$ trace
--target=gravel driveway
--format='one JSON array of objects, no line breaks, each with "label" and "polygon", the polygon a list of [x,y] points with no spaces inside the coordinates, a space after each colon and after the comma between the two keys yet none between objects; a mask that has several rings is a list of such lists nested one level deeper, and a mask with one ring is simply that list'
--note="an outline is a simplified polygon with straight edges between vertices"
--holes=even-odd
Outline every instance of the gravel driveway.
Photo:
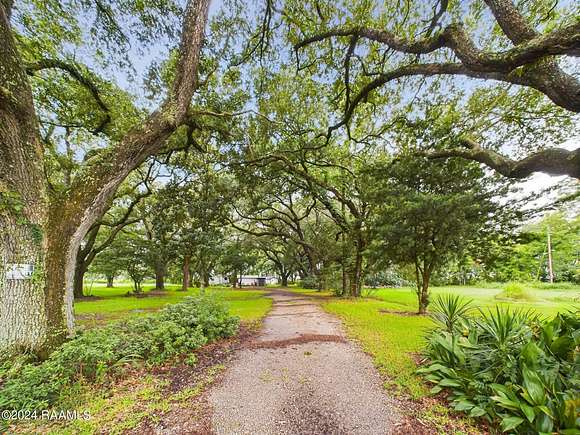
[{"label": "gravel driveway", "polygon": [[401,433],[402,417],[393,399],[389,398],[381,385],[381,380],[369,357],[347,340],[339,321],[323,311],[312,299],[282,291],[273,291],[271,296],[274,300],[273,308],[265,320],[262,333],[248,348],[242,349],[226,372],[222,381],[209,392],[209,402],[213,409],[212,424],[213,431],[218,434],[374,434]]}]

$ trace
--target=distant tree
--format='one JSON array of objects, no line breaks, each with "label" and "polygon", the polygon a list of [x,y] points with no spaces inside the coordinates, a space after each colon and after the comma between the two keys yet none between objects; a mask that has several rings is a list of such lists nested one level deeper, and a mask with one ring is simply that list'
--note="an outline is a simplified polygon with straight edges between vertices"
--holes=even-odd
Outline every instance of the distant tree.
[{"label": "distant tree", "polygon": [[555,281],[561,281],[580,282],[580,217],[567,218],[563,213],[556,212],[546,215],[539,221],[525,225],[518,234],[517,243],[509,248],[497,264],[497,269],[500,280],[514,280],[533,281],[537,280],[548,281],[548,273],[547,237],[549,231],[551,240],[552,258],[554,277]]},{"label": "distant tree", "polygon": [[147,248],[147,252],[146,261],[154,272],[155,276],[155,288],[159,290],[165,290],[165,277],[167,273],[168,263],[174,255],[175,234],[179,231],[176,224],[173,220],[172,209],[165,206],[172,201],[168,188],[162,188],[139,207],[138,213],[140,221],[143,225]]},{"label": "distant tree", "polygon": [[229,233],[226,237],[224,243],[222,256],[219,263],[219,270],[223,275],[228,276],[231,284],[234,288],[240,283],[241,276],[256,264],[258,259],[250,238],[243,235]]},{"label": "distant tree", "polygon": [[[115,239],[121,230],[130,225],[139,221],[139,218],[135,212],[135,208],[141,201],[152,193],[150,184],[153,178],[152,171],[154,163],[150,163],[146,168],[136,170],[123,185],[119,190],[112,202],[112,206],[102,218],[91,227],[80,246],[77,254],[74,281],[74,298],[83,298],[84,282],[84,276],[98,253],[107,248]],[[108,285],[112,286],[113,275],[107,275]]]},{"label": "distant tree", "polygon": [[133,282],[134,292],[138,294],[142,293],[142,283],[145,278],[152,275],[152,269],[149,265],[147,260],[149,247],[147,241],[143,228],[134,225],[123,230],[108,247],[97,255],[95,261],[93,270],[96,272],[116,274],[121,271],[125,272],[129,276]]},{"label": "distant tree", "polygon": [[88,271],[97,274],[104,276],[107,282],[106,286],[109,288],[113,288],[115,278],[119,275],[122,270],[122,265],[117,260],[117,254],[112,251],[112,248],[109,247],[97,254],[89,267]]},{"label": "distant tree", "polygon": [[502,227],[505,220],[503,213],[510,208],[493,200],[503,192],[502,187],[494,182],[494,177],[486,177],[482,169],[476,164],[457,161],[443,164],[408,156],[400,156],[396,162],[378,162],[372,165],[371,173],[376,175],[376,183],[371,194],[377,210],[373,224],[377,235],[372,244],[371,250],[375,257],[386,258],[397,264],[413,266],[419,312],[424,315],[429,303],[429,286],[433,273],[451,259],[461,257],[474,242],[485,243]]}]

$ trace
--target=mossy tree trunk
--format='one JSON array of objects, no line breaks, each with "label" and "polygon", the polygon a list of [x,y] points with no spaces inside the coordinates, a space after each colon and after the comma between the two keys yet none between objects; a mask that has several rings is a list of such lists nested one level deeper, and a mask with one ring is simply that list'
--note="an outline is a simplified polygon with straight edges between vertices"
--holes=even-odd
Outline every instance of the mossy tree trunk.
[{"label": "mossy tree trunk", "polygon": [[43,149],[38,133],[38,127],[29,84],[16,49],[9,22],[11,2],[1,2],[0,7],[0,103],[0,342],[1,347],[22,348],[40,352],[49,340],[47,325],[49,315],[56,315],[57,319],[50,319],[51,324],[64,324],[62,313],[46,312],[53,292],[46,285],[49,218],[49,199],[43,172]]},{"label": "mossy tree trunk", "polygon": [[171,134],[187,120],[187,111],[196,83],[195,78],[210,0],[189,0],[184,16],[179,59],[173,86],[166,101],[139,126],[134,127],[125,137],[86,162],[79,170],[69,189],[60,196],[49,196],[43,165],[44,150],[40,137],[31,89],[22,61],[16,47],[10,21],[12,2],[3,0],[0,6],[0,129],[0,347],[11,351],[26,348],[44,357],[74,331],[73,286],[77,254],[82,240],[87,232],[102,215],[121,182],[149,156],[160,151]]}]

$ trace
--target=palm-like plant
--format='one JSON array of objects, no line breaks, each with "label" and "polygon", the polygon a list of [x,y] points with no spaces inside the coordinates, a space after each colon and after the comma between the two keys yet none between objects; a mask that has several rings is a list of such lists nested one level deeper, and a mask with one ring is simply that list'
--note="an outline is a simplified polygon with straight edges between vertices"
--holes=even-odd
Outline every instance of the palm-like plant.
[{"label": "palm-like plant", "polygon": [[504,348],[510,344],[522,341],[524,335],[531,330],[528,325],[534,320],[535,316],[531,311],[513,310],[513,311],[508,308],[501,308],[496,305],[495,310],[489,309],[486,311],[479,309],[482,318],[478,322],[483,332],[482,337],[488,344],[496,348]]},{"label": "palm-like plant", "polygon": [[434,386],[431,391],[435,394],[445,388],[450,393],[448,399],[455,410],[468,412],[471,417],[482,416],[499,424],[502,431],[513,433],[546,433],[579,434],[580,422],[578,411],[580,384],[580,312],[559,313],[553,320],[545,319],[532,311],[514,310],[498,307],[486,310],[479,309],[480,316],[469,316],[470,305],[456,296],[445,295],[436,300],[433,317],[438,326],[428,336],[426,354],[430,360],[430,365],[419,370]]},{"label": "palm-like plant", "polygon": [[468,300],[456,295],[448,294],[437,296],[433,303],[433,310],[431,316],[434,321],[441,326],[441,328],[450,333],[452,333],[456,331],[459,324],[467,315],[472,308],[472,301]]}]

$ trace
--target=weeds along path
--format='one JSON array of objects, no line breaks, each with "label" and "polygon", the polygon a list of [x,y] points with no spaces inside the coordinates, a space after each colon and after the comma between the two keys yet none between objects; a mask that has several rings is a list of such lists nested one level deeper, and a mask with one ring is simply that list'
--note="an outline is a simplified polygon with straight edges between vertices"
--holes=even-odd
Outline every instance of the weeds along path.
[{"label": "weeds along path", "polygon": [[275,289],[271,295],[274,301],[273,308],[265,320],[262,333],[237,355],[221,381],[209,393],[209,402],[213,409],[212,428],[216,434],[370,434],[402,433],[406,423],[394,400],[382,389],[381,380],[372,363],[371,359],[346,338],[339,321],[322,310],[312,299]]}]

